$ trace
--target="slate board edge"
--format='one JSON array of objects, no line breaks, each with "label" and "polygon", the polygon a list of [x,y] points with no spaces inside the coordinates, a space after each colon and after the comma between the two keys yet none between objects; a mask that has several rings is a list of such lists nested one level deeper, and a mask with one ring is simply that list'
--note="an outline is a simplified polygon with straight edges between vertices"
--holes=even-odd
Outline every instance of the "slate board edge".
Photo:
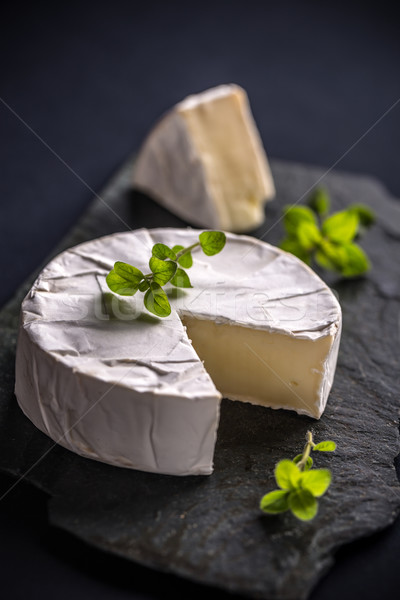
[{"label": "slate board edge", "polygon": [[[63,529],[77,538],[82,542],[111,556],[117,556],[128,562],[132,561],[140,566],[166,575],[184,579],[189,582],[198,584],[204,588],[205,593],[209,590],[219,590],[225,593],[232,594],[233,598],[255,600],[265,600],[276,599],[275,595],[271,596],[256,592],[252,589],[241,587],[236,584],[231,585],[223,584],[219,585],[215,580],[199,579],[197,574],[177,566],[173,566],[163,563],[156,564],[152,560],[147,561],[138,556],[133,558],[104,543],[82,536],[78,530],[73,531],[70,527],[64,529],[58,520],[53,520],[51,508],[54,497],[48,499],[49,512],[48,517],[50,525],[57,528]],[[308,581],[308,586],[304,587],[302,595],[279,595],[279,600],[306,600],[318,584],[330,571],[336,562],[336,553],[341,550],[371,536],[384,531],[392,526],[400,513],[400,505],[398,511],[394,511],[391,519],[387,523],[377,527],[373,527],[370,531],[356,536],[352,540],[337,544],[329,550],[325,556],[320,559],[319,569],[314,578]],[[41,488],[40,484],[30,481],[34,485]]]}]

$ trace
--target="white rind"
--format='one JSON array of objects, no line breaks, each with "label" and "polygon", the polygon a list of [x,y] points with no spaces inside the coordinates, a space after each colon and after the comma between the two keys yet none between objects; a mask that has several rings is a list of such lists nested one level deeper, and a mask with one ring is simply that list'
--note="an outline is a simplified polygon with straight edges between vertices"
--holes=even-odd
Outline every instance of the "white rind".
[{"label": "white rind", "polygon": [[220,217],[214,204],[202,163],[196,152],[182,117],[179,113],[171,111],[157,124],[145,142],[135,163],[133,180],[134,186],[144,191],[160,204],[187,222],[200,227],[204,226],[215,229],[220,229]]},{"label": "white rind", "polygon": [[[333,380],[340,338],[341,316],[340,306],[332,293],[314,272],[293,256],[252,238],[227,234],[228,241],[222,253],[210,258],[197,251],[190,273],[193,289],[176,290],[176,297],[171,300],[173,311],[168,319],[157,319],[143,313],[142,294],[129,298],[119,298],[108,291],[104,278],[116,260],[132,263],[145,272],[153,243],[188,246],[197,239],[198,231],[189,229],[143,229],[135,232],[115,234],[76,246],[53,259],[40,275],[22,304],[16,367],[16,395],[21,408],[36,426],[58,443],[81,455],[115,465],[155,472],[179,475],[211,473],[219,416],[220,395],[193,348],[179,316],[189,316],[283,334],[301,339],[315,340],[331,335],[334,341],[324,367],[325,375],[319,394],[317,416],[323,412]],[[112,319],[104,306],[105,299],[112,305]]]}]

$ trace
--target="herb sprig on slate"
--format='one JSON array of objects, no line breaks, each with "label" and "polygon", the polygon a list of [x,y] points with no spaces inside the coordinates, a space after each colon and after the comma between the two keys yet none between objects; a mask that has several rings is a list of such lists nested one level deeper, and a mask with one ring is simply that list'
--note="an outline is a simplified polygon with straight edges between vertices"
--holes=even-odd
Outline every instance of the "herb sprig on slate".
[{"label": "herb sprig on slate", "polygon": [[261,499],[260,506],[261,510],[269,514],[276,514],[285,512],[290,510],[298,519],[305,521],[313,519],[318,512],[318,500],[327,490],[331,482],[331,472],[327,469],[313,469],[313,460],[310,455],[312,451],[332,452],[337,448],[334,441],[325,441],[315,444],[311,432],[307,432],[306,443],[302,454],[297,455],[293,460],[285,459],[280,461],[275,467],[275,479],[280,489],[268,493]]},{"label": "herb sprig on slate", "polygon": [[365,252],[356,242],[375,221],[375,215],[370,208],[362,204],[354,204],[344,210],[328,215],[330,207],[330,199],[326,190],[318,187],[310,197],[308,201],[308,206],[285,206],[283,221],[287,236],[280,244],[280,248],[293,254],[311,266],[314,260],[320,267],[337,272],[344,277],[354,277],[362,275],[370,269],[370,262]]},{"label": "herb sprig on slate", "polygon": [[162,287],[168,283],[181,288],[192,288],[189,276],[185,270],[190,268],[193,263],[192,251],[199,247],[208,256],[215,255],[222,250],[226,242],[226,237],[224,233],[219,231],[204,231],[199,236],[199,240],[186,248],[180,245],[176,245],[171,248],[161,243],[156,243],[152,249],[152,255],[149,261],[150,273],[145,275],[137,268],[129,264],[119,261],[114,264],[114,268],[107,274],[106,281],[108,286],[113,292],[123,296],[132,296],[138,291],[145,293],[144,304],[148,311],[159,317],[166,317],[172,312],[168,297]]}]

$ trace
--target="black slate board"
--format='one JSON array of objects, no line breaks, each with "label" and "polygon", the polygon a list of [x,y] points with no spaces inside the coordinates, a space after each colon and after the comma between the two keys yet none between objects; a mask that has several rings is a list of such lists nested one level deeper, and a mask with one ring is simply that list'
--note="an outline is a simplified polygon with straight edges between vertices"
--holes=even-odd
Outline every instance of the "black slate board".
[{"label": "black slate board", "polygon": [[[304,599],[324,572],[333,564],[334,552],[343,544],[388,526],[400,511],[400,488],[393,463],[399,451],[398,425],[400,402],[398,323],[400,296],[400,209],[378,182],[369,178],[331,172],[325,175],[322,170],[273,160],[272,167],[278,197],[266,207],[267,223],[253,235],[275,244],[283,237],[279,218],[283,205],[301,200],[315,184],[321,181],[329,189],[336,210],[354,201],[367,203],[377,211],[379,222],[366,237],[364,245],[375,267],[366,279],[343,282],[322,274],[338,294],[343,311],[344,327],[336,377],[327,408],[320,422],[292,413],[223,400],[215,459],[215,473],[208,477],[172,477],[125,470],[84,459],[52,443],[23,416],[13,396],[15,346],[20,302],[32,283],[33,276],[0,314],[0,329],[3,341],[0,353],[0,468],[45,490],[50,495],[49,514],[51,522],[102,549],[148,566],[246,596],[275,599]],[[305,432],[311,428],[317,440],[335,439],[339,449],[332,455],[318,455],[318,466],[331,468],[335,480],[320,505],[318,516],[310,523],[299,523],[288,513],[274,518],[261,514],[258,507],[261,496],[275,487],[272,472],[277,460],[297,454],[302,448]],[[79,223],[55,251],[98,236],[130,228],[187,225],[130,187],[131,158],[95,201]]]}]

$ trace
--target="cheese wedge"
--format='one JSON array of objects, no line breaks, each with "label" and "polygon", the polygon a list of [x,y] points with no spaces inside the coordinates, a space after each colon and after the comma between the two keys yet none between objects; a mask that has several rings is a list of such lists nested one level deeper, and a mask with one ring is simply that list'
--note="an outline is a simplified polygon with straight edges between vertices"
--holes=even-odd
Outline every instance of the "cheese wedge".
[{"label": "cheese wedge", "polygon": [[251,112],[246,92],[241,87],[232,84],[217,87],[199,94],[190,96],[177,105],[160,120],[144,142],[135,165],[133,182],[135,187],[144,191],[172,212],[191,224],[199,226],[237,232],[249,232],[264,222],[264,203],[275,196],[274,185],[265,151]]},{"label": "cheese wedge", "polygon": [[21,408],[37,427],[58,443],[81,455],[115,465],[154,472],[179,475],[212,473],[221,396],[278,409],[283,408],[316,418],[322,416],[333,381],[341,331],[341,310],[335,296],[314,272],[294,256],[253,238],[228,234],[225,249],[218,256],[207,257],[200,251],[195,254],[190,276],[193,289],[170,288],[171,315],[163,320],[153,317],[143,308],[143,295],[139,293],[132,297],[118,297],[108,289],[104,278],[116,260],[130,262],[146,273],[153,243],[188,246],[196,241],[199,231],[188,229],[142,229],[132,232],[115,234],[76,246],[54,258],[40,275],[23,302],[16,360],[16,396]]}]

